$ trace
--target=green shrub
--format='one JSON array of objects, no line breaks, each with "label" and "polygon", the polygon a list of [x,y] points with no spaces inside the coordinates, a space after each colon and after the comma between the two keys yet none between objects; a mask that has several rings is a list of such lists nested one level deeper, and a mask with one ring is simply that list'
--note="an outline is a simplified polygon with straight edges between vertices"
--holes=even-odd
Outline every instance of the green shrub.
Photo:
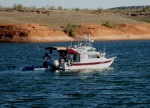
[{"label": "green shrub", "polygon": [[21,4],[14,4],[13,7],[14,10],[19,10],[23,9],[23,5]]},{"label": "green shrub", "polygon": [[58,10],[62,10],[64,9],[60,6],[59,5]]},{"label": "green shrub", "polygon": [[75,11],[80,11],[80,8],[75,8]]},{"label": "green shrub", "polygon": [[146,6],[146,7],[141,10],[144,12],[150,12],[150,6]]},{"label": "green shrub", "polygon": [[102,8],[98,8],[96,11],[100,13],[104,10]]},{"label": "green shrub", "polygon": [[64,31],[68,36],[72,36],[75,37],[76,36],[76,32],[78,28],[78,26],[74,24],[68,23]]},{"label": "green shrub", "polygon": [[109,21],[108,20],[106,21],[101,25],[107,26],[105,27],[113,28],[113,24]]}]

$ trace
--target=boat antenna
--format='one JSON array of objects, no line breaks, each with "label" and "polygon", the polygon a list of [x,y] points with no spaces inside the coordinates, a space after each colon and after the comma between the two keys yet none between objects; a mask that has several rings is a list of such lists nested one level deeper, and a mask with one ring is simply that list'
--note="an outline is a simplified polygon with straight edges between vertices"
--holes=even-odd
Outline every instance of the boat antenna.
[{"label": "boat antenna", "polygon": [[37,47],[40,52],[40,49],[38,45],[37,46]]},{"label": "boat antenna", "polygon": [[78,37],[78,47],[79,45],[79,35]]},{"label": "boat antenna", "polygon": [[106,44],[104,48],[104,54],[106,49]]},{"label": "boat antenna", "polygon": [[72,39],[71,41],[71,48],[72,46]]},{"label": "boat antenna", "polygon": [[41,50],[37,44],[36,45],[37,49],[40,51]]},{"label": "boat antenna", "polygon": [[88,42],[90,45],[90,36],[89,38],[90,34],[88,32]]},{"label": "boat antenna", "polygon": [[87,43],[87,35],[85,35],[85,46]]}]

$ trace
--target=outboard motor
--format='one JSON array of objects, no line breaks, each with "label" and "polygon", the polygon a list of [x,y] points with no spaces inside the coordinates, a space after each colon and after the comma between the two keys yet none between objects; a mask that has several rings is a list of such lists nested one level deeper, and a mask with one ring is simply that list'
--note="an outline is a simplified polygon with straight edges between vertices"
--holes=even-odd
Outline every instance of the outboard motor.
[{"label": "outboard motor", "polygon": [[59,61],[57,60],[53,60],[52,65],[52,69],[57,70],[59,69]]},{"label": "outboard motor", "polygon": [[45,60],[43,63],[43,67],[47,68],[52,67],[53,60]]}]

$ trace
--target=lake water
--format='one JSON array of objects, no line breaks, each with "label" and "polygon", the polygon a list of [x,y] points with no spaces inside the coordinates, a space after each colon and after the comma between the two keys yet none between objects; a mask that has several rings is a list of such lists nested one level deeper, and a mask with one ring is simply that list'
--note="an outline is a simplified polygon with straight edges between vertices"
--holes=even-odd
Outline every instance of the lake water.
[{"label": "lake water", "polygon": [[103,107],[122,108],[128,108],[132,107],[137,108],[146,108],[150,107],[150,41],[113,41],[111,42],[96,42],[93,44],[98,50],[102,50],[106,45],[106,51],[108,55],[114,55],[118,57],[114,62],[110,68],[103,70],[84,70],[73,72],[63,72],[41,71],[21,71],[17,69],[21,66],[28,65],[42,65],[42,57],[44,53],[44,48],[48,46],[54,46],[58,45],[65,46],[71,43],[0,43],[0,108],[99,108]]}]

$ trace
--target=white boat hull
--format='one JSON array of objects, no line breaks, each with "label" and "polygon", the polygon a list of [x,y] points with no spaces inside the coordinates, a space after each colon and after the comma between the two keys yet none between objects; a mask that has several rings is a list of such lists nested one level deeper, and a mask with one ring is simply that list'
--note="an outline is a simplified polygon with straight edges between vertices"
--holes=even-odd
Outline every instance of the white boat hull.
[{"label": "white boat hull", "polygon": [[104,61],[94,62],[92,62],[88,63],[90,62],[78,63],[74,62],[72,65],[68,65],[67,61],[66,63],[65,61],[64,63],[60,65],[60,70],[67,70],[82,69],[101,69],[108,68],[113,62],[115,58],[114,56],[114,58],[110,58]]}]

